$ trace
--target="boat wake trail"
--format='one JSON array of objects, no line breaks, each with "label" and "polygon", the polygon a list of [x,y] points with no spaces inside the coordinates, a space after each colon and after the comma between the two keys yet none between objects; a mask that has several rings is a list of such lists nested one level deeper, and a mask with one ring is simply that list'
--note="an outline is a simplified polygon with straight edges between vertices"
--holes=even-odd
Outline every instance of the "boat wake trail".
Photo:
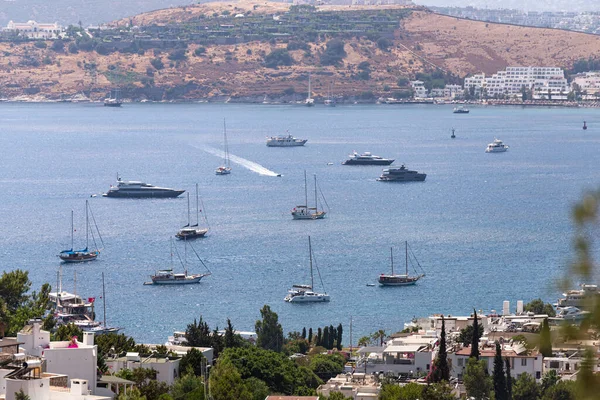
[{"label": "boat wake trail", "polygon": [[[270,170],[259,164],[241,157],[233,155],[230,152],[229,157],[230,161],[243,167],[253,172],[266,176],[277,176],[281,174],[275,172]],[[218,149],[207,146],[202,147],[202,149],[207,152],[218,157],[225,159],[225,152]]]}]

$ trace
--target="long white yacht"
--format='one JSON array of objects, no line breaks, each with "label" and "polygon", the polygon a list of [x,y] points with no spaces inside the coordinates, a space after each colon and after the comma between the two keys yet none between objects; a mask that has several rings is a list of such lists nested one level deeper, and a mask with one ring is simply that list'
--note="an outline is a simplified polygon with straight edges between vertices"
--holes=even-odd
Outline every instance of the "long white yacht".
[{"label": "long white yacht", "polygon": [[591,297],[591,296],[600,294],[597,285],[581,284],[581,289],[577,290],[570,290],[563,294],[563,298],[559,299],[556,305],[559,308],[570,307],[585,308],[585,299]]},{"label": "long white yacht", "polygon": [[345,165],[389,165],[393,163],[395,159],[389,159],[383,158],[379,156],[371,154],[370,152],[365,152],[359,155],[355,150],[352,155],[348,155],[349,159],[344,161],[342,164]]},{"label": "long white yacht", "polygon": [[198,283],[204,277],[210,275],[210,273],[202,274],[187,274],[187,270],[182,273],[174,273],[172,269],[158,270],[151,278],[153,284],[163,285],[176,284],[189,284]]},{"label": "long white yacht", "polygon": [[284,135],[267,137],[266,145],[269,147],[291,147],[304,146],[308,139],[299,139],[294,137],[290,134]]},{"label": "long white yacht", "polygon": [[[293,285],[284,299],[284,301],[292,303],[324,302],[330,302],[330,296],[326,293],[320,293],[313,291],[314,286],[313,263],[313,256],[310,236],[308,237],[309,247],[309,256],[311,283],[310,285],[300,284]],[[323,286],[322,279],[320,284]],[[315,263],[315,268],[318,268]]]},{"label": "long white yacht", "polygon": [[485,151],[487,153],[494,153],[505,152],[508,150],[509,146],[505,145],[502,141],[496,138],[495,138],[493,142],[489,144],[488,145]]},{"label": "long white yacht", "polygon": [[292,209],[291,213],[294,220],[311,220],[322,219],[326,216],[326,211],[318,209],[318,202],[317,187],[316,174],[314,178],[315,190],[315,207],[308,207],[307,180],[306,171],[304,171],[305,189],[305,203],[302,205],[298,205]]},{"label": "long white yacht", "polygon": [[111,186],[108,192],[103,194],[104,197],[127,198],[164,198],[177,197],[185,192],[185,190],[181,190],[168,188],[159,187],[139,181],[123,181],[119,176],[117,179],[117,186]]}]

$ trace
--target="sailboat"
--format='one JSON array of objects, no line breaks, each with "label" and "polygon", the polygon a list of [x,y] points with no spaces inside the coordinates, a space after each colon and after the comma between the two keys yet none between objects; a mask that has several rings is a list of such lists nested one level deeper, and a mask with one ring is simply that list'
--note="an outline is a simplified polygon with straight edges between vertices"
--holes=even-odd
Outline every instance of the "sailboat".
[{"label": "sailboat", "polygon": [[198,238],[203,237],[208,233],[209,229],[207,228],[199,228],[199,205],[198,184],[196,184],[196,224],[191,225],[190,210],[190,204],[189,191],[187,194],[188,223],[179,230],[175,236],[179,239],[185,239],[185,240]]},{"label": "sailboat", "polygon": [[336,103],[334,99],[332,99],[332,84],[330,84],[328,90],[327,98],[324,102],[324,105],[331,107],[335,107],[336,105]]},{"label": "sailboat", "polygon": [[190,284],[199,283],[202,278],[211,275],[211,272],[201,259],[195,249],[190,245],[195,254],[207,271],[207,273],[195,274],[188,274],[187,267],[187,240],[185,243],[185,252],[184,261],[180,260],[181,263],[184,268],[184,273],[175,273],[173,269],[173,244],[171,240],[171,268],[167,269],[159,270],[153,275],[151,275],[151,281],[143,284],[148,285],[152,284],[157,285]]},{"label": "sailboat", "polygon": [[403,286],[414,285],[420,279],[426,275],[424,274],[410,276],[408,272],[409,255],[408,254],[408,245],[405,241],[405,253],[406,265],[405,274],[401,275],[394,273],[393,248],[390,248],[391,275],[383,274],[379,275],[379,284],[383,286]]},{"label": "sailboat", "polygon": [[228,144],[227,140],[226,131],[225,118],[224,120],[224,134],[225,160],[225,164],[221,166],[220,166],[215,170],[216,175],[227,175],[231,173],[230,161],[229,159]]},{"label": "sailboat", "polygon": [[[89,235],[90,231],[89,224],[89,205],[86,199],[86,248],[79,250],[74,250],[74,232],[73,211],[71,211],[71,249],[60,251],[59,258],[62,260],[69,263],[82,262],[94,260],[98,257],[100,253],[98,249],[91,251],[89,249]],[[95,245],[95,238],[92,230],[92,236]],[[102,239],[98,231],[99,238]],[[96,230],[98,229],[96,225]]]},{"label": "sailboat", "polygon": [[306,99],[305,100],[305,106],[311,107],[314,106],[314,99],[312,98],[311,79],[311,75],[309,72],[308,83],[308,94]]},{"label": "sailboat", "polygon": [[305,193],[305,201],[304,205],[299,205],[294,208],[291,212],[292,216],[294,220],[306,220],[323,219],[327,213],[324,210],[318,211],[317,185],[316,174],[314,175],[315,195],[315,207],[308,207],[308,203],[307,180],[306,171],[304,171]]},{"label": "sailboat", "polygon": [[[310,236],[308,237],[309,249],[309,260],[311,281],[310,285],[301,284],[293,285],[284,299],[284,301],[292,303],[321,302],[330,302],[330,296],[326,293],[313,292],[314,284],[313,263],[313,255]],[[324,286],[316,263],[314,263],[314,266],[319,274],[319,278],[321,279],[321,286]]]},{"label": "sailboat", "polygon": [[121,93],[119,88],[114,88],[116,89],[111,89],[110,97],[104,99],[104,106],[109,107],[121,107],[122,103],[121,97]]}]

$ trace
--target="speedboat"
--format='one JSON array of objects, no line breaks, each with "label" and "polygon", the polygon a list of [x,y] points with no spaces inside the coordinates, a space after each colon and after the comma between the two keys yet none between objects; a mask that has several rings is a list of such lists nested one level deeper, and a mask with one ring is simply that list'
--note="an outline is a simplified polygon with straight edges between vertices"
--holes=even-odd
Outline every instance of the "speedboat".
[{"label": "speedboat", "polygon": [[400,167],[395,167],[384,169],[382,175],[377,179],[378,181],[399,182],[424,181],[427,175],[424,173],[419,173],[416,171],[409,170],[403,165]]},{"label": "speedboat", "polygon": [[453,113],[460,114],[467,114],[469,113],[469,109],[463,106],[458,106],[453,109]]},{"label": "speedboat", "polygon": [[186,191],[182,190],[159,187],[139,181],[124,181],[118,176],[117,186],[111,186],[108,192],[103,194],[104,197],[127,198],[165,198],[178,197]]},{"label": "speedboat", "polygon": [[391,165],[394,161],[393,159],[389,159],[383,158],[379,156],[371,154],[370,152],[366,152],[359,154],[354,150],[353,154],[349,155],[349,159],[341,163],[344,165]]},{"label": "speedboat", "polygon": [[485,151],[487,153],[492,153],[505,152],[508,150],[509,146],[505,145],[502,141],[496,138],[495,138],[493,142],[489,144],[488,145]]},{"label": "speedboat", "polygon": [[304,146],[308,139],[300,139],[296,138],[289,134],[285,136],[275,136],[267,137],[266,145],[269,147],[287,147]]}]

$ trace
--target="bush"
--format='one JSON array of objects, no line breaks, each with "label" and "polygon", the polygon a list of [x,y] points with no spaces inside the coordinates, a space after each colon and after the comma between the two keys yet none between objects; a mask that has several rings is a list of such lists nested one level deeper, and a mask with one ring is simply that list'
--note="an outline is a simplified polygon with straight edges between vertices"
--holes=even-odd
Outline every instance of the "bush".
[{"label": "bush", "polygon": [[277,49],[268,54],[264,59],[266,68],[272,68],[276,69],[280,66],[289,66],[293,64],[293,60],[289,53],[286,49]]},{"label": "bush", "polygon": [[51,50],[54,50],[52,51],[60,53],[64,52],[64,42],[61,40],[56,40],[52,42]]},{"label": "bush", "polygon": [[284,95],[292,95],[296,92],[295,91],[294,87],[288,87],[290,88],[286,88],[283,92]]},{"label": "bush", "polygon": [[392,44],[392,42],[388,39],[384,37],[380,37],[376,42],[378,48],[384,51],[387,51]]},{"label": "bush", "polygon": [[362,61],[357,67],[359,70],[366,71],[370,71],[370,63],[366,61]]},{"label": "bush", "polygon": [[206,52],[206,48],[201,46],[202,47],[198,47],[194,52],[195,57],[196,56],[200,56],[205,54]]},{"label": "bush", "polygon": [[369,80],[371,79],[370,72],[369,70],[364,70],[362,71],[361,71],[356,75],[357,79],[362,80]]},{"label": "bush", "polygon": [[34,45],[35,47],[41,49],[46,49],[47,47],[47,46],[46,42],[42,41],[38,41],[34,43]]},{"label": "bush", "polygon": [[287,46],[287,50],[291,51],[298,50],[302,50],[309,51],[310,49],[308,43],[297,41],[290,41]]},{"label": "bush", "polygon": [[339,39],[334,39],[327,42],[325,52],[320,56],[320,61],[321,65],[338,65],[346,55],[344,48],[344,42]]},{"label": "bush", "polygon": [[404,77],[400,77],[397,82],[397,85],[401,87],[408,86],[410,81],[409,80],[408,78]]},{"label": "bush", "polygon": [[71,42],[68,47],[68,49],[69,53],[74,54],[78,53],[79,49],[76,43],[75,42]]},{"label": "bush", "polygon": [[185,49],[176,49],[178,50],[173,50],[173,51],[169,53],[168,58],[169,60],[176,61],[184,60],[187,58]]},{"label": "bush", "polygon": [[150,63],[156,70],[160,70],[164,68],[164,65],[161,59],[162,58],[156,57],[150,61]]},{"label": "bush", "polygon": [[105,44],[101,43],[99,43],[96,47],[95,49],[98,54],[102,55],[106,55],[110,54],[110,50]]}]

